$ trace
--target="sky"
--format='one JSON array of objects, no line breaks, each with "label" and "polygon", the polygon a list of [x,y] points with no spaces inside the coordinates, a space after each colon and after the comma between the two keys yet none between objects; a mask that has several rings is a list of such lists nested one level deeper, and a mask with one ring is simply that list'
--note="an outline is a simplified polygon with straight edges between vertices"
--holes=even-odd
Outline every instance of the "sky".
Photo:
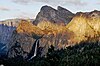
[{"label": "sky", "polygon": [[87,12],[95,10],[99,10],[100,12],[100,0],[0,0],[0,21],[8,19],[21,18],[25,18],[30,19],[28,18],[35,19],[36,16],[40,10],[42,6],[47,5],[52,7],[56,9],[58,7],[56,6],[61,6],[65,8],[74,13],[82,11],[80,12]]}]

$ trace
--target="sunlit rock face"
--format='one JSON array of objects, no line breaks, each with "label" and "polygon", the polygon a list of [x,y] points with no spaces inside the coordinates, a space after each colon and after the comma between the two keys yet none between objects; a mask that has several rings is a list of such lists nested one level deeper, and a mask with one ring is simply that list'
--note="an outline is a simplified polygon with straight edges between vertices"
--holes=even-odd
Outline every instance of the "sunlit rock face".
[{"label": "sunlit rock face", "polygon": [[74,37],[74,39],[76,42],[85,41],[83,40],[93,39],[91,38],[96,39],[98,37],[100,37],[100,11],[95,10],[95,11],[84,13],[80,12],[75,15],[75,16],[71,21],[66,27],[71,31],[75,33],[76,37]]},{"label": "sunlit rock face", "polygon": [[59,8],[55,9],[49,6],[43,6],[40,11],[37,15],[35,20],[34,20],[33,24],[37,25],[39,22],[47,20],[45,21],[49,21],[53,23],[60,24],[61,25],[62,24],[63,25],[68,24],[71,20],[73,18],[74,14],[68,10],[59,6],[57,7]]},{"label": "sunlit rock face", "polygon": [[16,30],[18,34],[19,33],[23,33],[33,37],[33,38],[37,39],[39,38],[35,37],[35,35],[39,37],[40,35],[40,37],[44,34],[43,31],[36,26],[34,25],[30,22],[26,20],[21,20],[21,22],[18,26]]}]

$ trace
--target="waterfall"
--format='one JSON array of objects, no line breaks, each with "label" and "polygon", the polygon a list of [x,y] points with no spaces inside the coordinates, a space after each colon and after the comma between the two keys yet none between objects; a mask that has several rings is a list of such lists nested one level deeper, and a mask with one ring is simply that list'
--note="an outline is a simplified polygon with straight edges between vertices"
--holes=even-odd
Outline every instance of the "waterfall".
[{"label": "waterfall", "polygon": [[31,54],[31,57],[27,60],[30,60],[34,58],[35,57],[36,57],[39,44],[39,40],[36,40],[33,45],[32,48],[31,53],[30,51],[29,57]]}]

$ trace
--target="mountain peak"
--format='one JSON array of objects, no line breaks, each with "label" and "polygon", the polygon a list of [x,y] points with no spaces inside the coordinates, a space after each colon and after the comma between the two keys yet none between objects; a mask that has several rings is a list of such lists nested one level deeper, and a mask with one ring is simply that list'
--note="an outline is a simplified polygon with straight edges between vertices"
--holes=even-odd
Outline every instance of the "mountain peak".
[{"label": "mountain peak", "polygon": [[49,6],[46,5],[42,7],[40,11],[36,17],[35,21],[33,23],[37,25],[39,22],[47,20],[45,21],[49,21],[53,23],[59,24],[62,25],[60,24],[64,25],[70,22],[71,19],[73,18],[74,14],[64,8],[63,8],[59,6],[58,5],[58,9],[57,10]]},{"label": "mountain peak", "polygon": [[46,5],[41,7],[40,11],[46,11],[53,10],[57,10],[53,8],[50,6]]},{"label": "mountain peak", "polygon": [[58,11],[62,11],[72,13],[72,12],[67,9],[60,6],[58,6],[57,9]]}]

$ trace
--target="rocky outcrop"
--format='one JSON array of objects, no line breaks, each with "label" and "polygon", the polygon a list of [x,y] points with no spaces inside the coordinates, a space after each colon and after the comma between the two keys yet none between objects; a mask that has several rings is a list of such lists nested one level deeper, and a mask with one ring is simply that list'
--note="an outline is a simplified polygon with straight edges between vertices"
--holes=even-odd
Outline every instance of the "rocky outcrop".
[{"label": "rocky outcrop", "polygon": [[75,16],[71,21],[66,27],[71,31],[75,33],[74,34],[77,36],[73,38],[75,39],[74,40],[77,42],[88,40],[90,39],[91,41],[93,39],[94,40],[100,37],[100,11],[95,10],[95,11],[84,13],[80,12],[75,15]]},{"label": "rocky outcrop", "polygon": [[39,22],[43,21],[47,20],[45,21],[51,21],[49,22],[55,23],[61,25],[62,24],[63,25],[68,24],[71,20],[73,17],[75,15],[68,10],[59,6],[58,6],[57,10],[49,6],[43,6],[40,11],[36,17],[35,21],[32,23],[37,25]]}]

